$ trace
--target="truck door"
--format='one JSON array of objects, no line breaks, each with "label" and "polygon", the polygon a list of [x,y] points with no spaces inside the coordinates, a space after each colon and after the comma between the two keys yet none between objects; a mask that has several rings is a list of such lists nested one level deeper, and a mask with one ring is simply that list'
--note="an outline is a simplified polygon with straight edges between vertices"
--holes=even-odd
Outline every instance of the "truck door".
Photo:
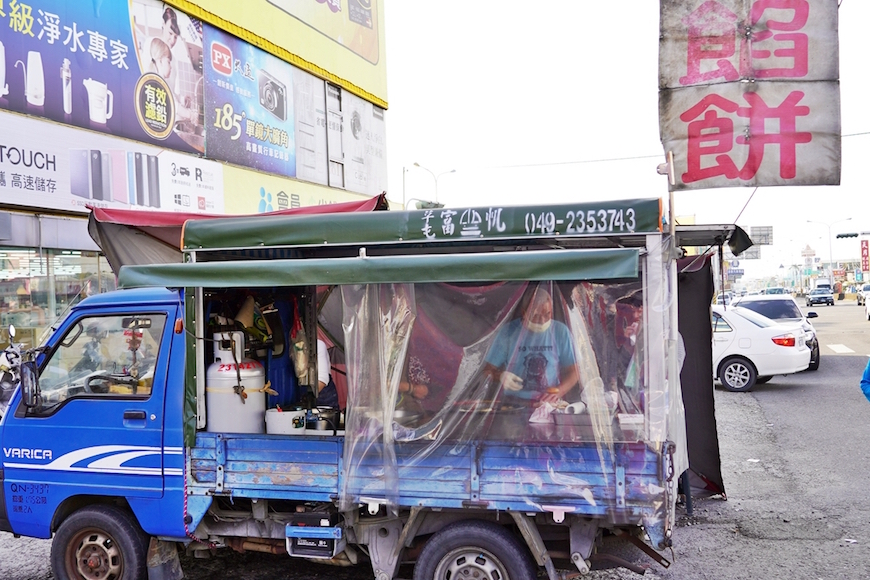
[{"label": "truck door", "polygon": [[[41,404],[25,412],[22,406],[8,416],[4,429],[4,476],[7,484],[40,485],[37,489],[47,490],[44,497],[33,499],[49,510],[65,498],[79,494],[155,498],[163,495],[163,434],[165,386],[173,328],[167,321],[176,319],[172,306],[141,312],[117,310],[98,314],[85,312],[66,321],[40,369]],[[16,519],[27,520],[28,514],[13,513],[8,514],[14,527]]]}]

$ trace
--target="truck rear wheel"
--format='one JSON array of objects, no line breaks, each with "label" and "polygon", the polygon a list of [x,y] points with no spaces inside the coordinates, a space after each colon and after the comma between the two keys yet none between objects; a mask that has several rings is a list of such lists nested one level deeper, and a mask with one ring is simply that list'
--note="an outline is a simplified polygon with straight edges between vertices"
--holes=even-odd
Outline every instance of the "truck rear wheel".
[{"label": "truck rear wheel", "polygon": [[107,505],[94,505],[79,510],[66,519],[56,532],[51,547],[51,567],[55,578],[59,580],[144,580],[146,576],[146,565],[148,538],[130,514],[116,507]]},{"label": "truck rear wheel", "polygon": [[465,578],[473,578],[483,580],[534,580],[537,576],[537,570],[525,545],[504,527],[494,523],[476,520],[467,520],[449,525],[430,538],[424,547],[414,569],[414,580],[443,580]]}]

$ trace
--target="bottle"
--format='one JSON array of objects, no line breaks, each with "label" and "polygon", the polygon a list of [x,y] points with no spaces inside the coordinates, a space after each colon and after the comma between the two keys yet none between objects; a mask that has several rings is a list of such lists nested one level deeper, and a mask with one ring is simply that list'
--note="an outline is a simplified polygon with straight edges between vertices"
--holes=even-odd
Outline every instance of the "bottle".
[{"label": "bottle", "polygon": [[70,64],[70,60],[65,58],[63,61],[60,73],[61,73],[63,98],[63,110],[66,115],[70,115],[72,111],[72,82]]}]

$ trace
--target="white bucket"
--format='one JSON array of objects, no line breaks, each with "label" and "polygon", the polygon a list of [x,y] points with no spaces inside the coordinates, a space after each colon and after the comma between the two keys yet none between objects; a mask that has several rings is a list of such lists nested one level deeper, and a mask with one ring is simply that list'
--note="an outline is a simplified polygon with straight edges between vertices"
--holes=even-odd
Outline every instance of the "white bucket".
[{"label": "white bucket", "polygon": [[306,433],[306,410],[281,411],[273,408],[266,411],[265,421],[266,425],[266,432],[270,434],[301,435]]}]

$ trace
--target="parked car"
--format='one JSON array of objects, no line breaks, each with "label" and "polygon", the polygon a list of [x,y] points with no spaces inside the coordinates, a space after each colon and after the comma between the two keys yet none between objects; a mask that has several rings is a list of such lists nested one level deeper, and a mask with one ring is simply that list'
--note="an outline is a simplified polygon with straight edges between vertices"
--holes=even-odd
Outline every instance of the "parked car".
[{"label": "parked car", "polygon": [[732,303],[733,297],[730,292],[725,292],[717,295],[716,300],[716,304],[720,304],[729,305]]},{"label": "parked car", "polygon": [[870,284],[863,284],[859,286],[857,292],[857,305],[864,305],[866,300],[866,296],[870,291]]},{"label": "parked car", "polygon": [[801,311],[796,301],[789,295],[753,295],[744,297],[735,302],[733,306],[739,306],[747,308],[780,323],[800,323],[807,334],[807,344],[811,351],[811,360],[808,370],[813,371],[818,370],[820,363],[820,350],[817,336],[810,320],[819,316],[816,312],[809,311],[805,316]]},{"label": "parked car", "polygon": [[811,351],[806,342],[806,334],[801,323],[779,323],[746,308],[734,306],[728,308],[715,304],[711,310],[711,320],[713,332],[713,365],[714,377],[718,377],[723,387],[731,392],[747,392],[757,384],[766,382],[775,375],[796,373],[806,369],[810,362]]},{"label": "parked car", "polygon": [[834,306],[834,298],[830,288],[818,287],[809,292],[806,296],[806,306],[809,307],[818,304],[825,304],[830,306]]}]

